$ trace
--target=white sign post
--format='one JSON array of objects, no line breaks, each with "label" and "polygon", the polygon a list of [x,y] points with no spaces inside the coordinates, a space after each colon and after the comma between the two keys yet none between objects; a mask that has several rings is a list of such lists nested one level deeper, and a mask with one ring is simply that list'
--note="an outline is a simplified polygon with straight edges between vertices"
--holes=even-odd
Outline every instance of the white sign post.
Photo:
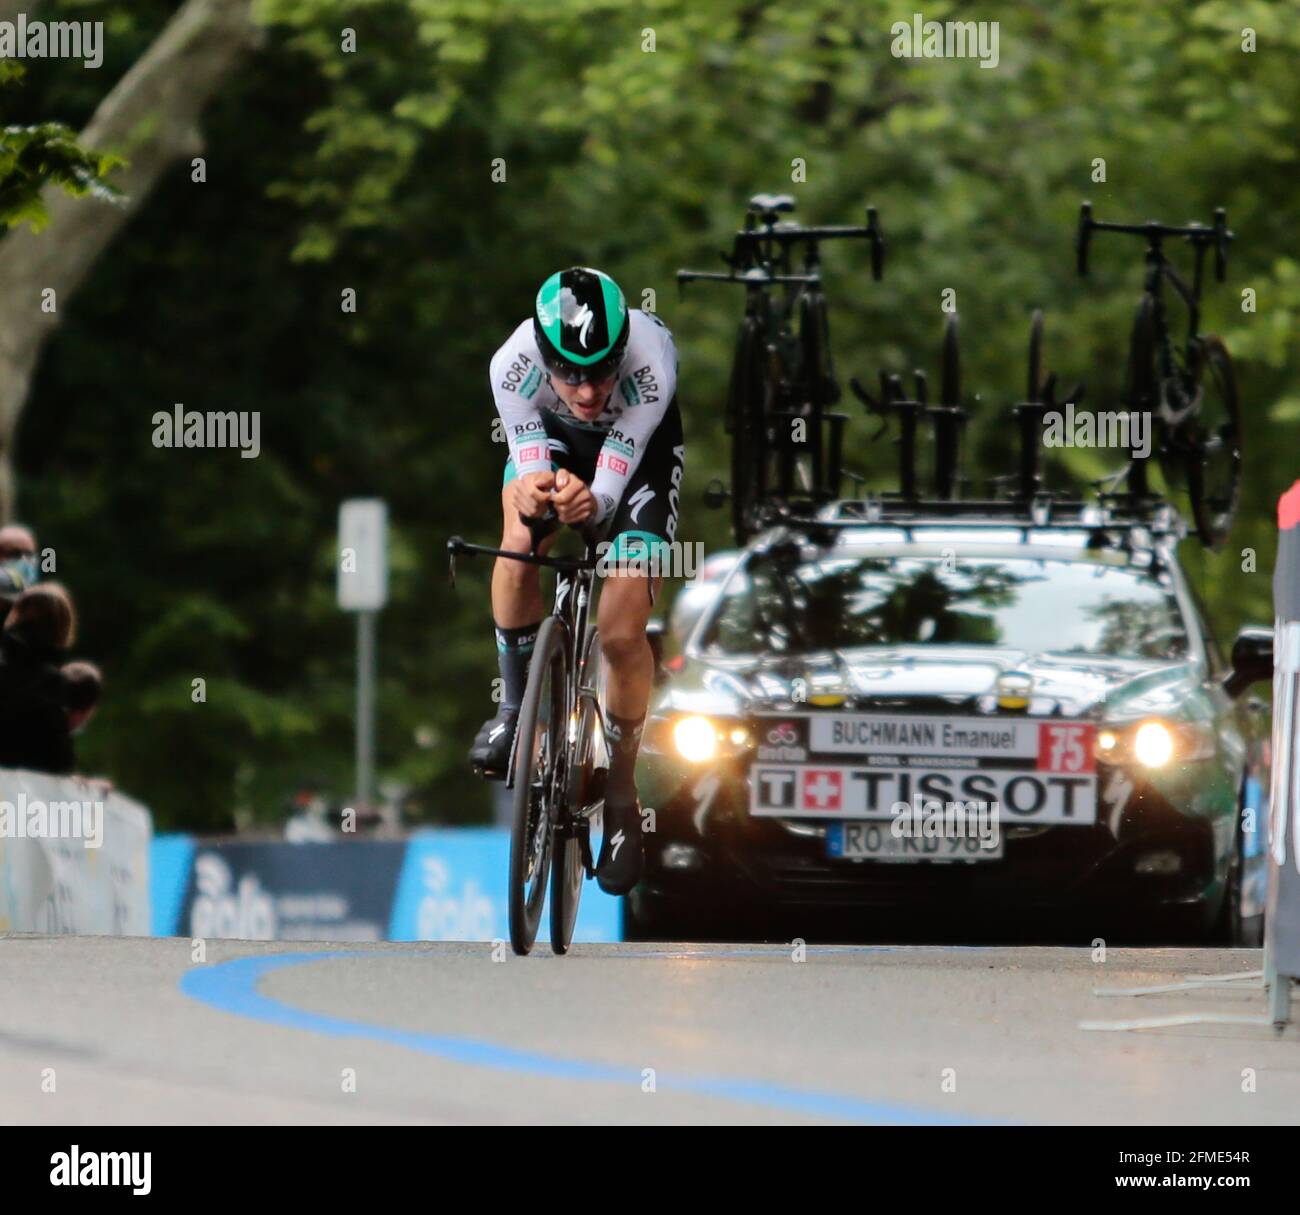
[{"label": "white sign post", "polygon": [[370,805],[374,784],[375,695],[376,659],[375,629],[377,613],[387,601],[387,503],[377,499],[352,499],[341,504],[339,518],[338,604],[341,610],[357,612],[356,790],[357,807]]}]

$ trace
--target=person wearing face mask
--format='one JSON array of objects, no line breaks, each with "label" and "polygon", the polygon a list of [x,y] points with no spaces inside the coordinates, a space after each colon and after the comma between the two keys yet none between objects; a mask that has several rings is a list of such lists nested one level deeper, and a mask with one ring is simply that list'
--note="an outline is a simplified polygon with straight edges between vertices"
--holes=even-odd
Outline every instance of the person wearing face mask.
[{"label": "person wearing face mask", "polygon": [[15,523],[0,528],[0,624],[4,620],[18,595],[36,583],[40,576],[35,535],[29,528]]}]

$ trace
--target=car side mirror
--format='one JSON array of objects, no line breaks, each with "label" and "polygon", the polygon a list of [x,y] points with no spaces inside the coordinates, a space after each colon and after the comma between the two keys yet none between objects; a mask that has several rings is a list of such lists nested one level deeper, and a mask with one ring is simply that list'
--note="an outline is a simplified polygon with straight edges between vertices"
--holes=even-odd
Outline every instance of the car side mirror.
[{"label": "car side mirror", "polygon": [[1273,629],[1249,627],[1241,629],[1233,645],[1231,655],[1231,671],[1223,683],[1224,690],[1233,698],[1239,697],[1248,687],[1259,681],[1273,679]]}]

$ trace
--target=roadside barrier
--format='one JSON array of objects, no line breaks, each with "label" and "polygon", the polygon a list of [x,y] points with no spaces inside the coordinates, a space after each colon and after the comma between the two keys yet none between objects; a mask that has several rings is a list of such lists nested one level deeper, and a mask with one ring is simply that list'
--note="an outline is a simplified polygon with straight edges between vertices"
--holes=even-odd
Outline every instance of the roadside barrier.
[{"label": "roadside barrier", "polygon": [[0,931],[148,936],[150,930],[149,867],[152,821],[149,811],[134,800],[76,777],[57,777],[24,771],[0,770]]},{"label": "roadside barrier", "polygon": [[[152,873],[152,935],[269,940],[446,940],[489,941],[509,939],[507,875],[510,832],[499,828],[449,828],[417,832],[401,840],[372,840],[343,837],[336,841],[291,843],[280,840],[202,839],[186,836],[160,836],[154,841]],[[573,940],[590,942],[622,940],[620,901],[605,895],[591,881],[584,891]],[[544,915],[542,940],[547,939],[548,918]]]}]

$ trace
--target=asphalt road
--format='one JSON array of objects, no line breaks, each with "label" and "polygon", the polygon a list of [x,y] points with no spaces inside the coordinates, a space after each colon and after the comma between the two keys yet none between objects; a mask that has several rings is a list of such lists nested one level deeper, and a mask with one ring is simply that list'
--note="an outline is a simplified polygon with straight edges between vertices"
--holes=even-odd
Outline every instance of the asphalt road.
[{"label": "asphalt road", "polygon": [[1088,1031],[1079,1023],[1198,1012],[1263,1016],[1261,987],[1231,984],[1143,997],[1102,998],[1093,989],[1153,985],[1259,968],[1258,951],[1114,949],[1102,963],[1080,948],[810,947],[801,963],[787,946],[576,945],[571,956],[516,958],[487,944],[347,945],[213,942],[204,964],[193,963],[188,940],[16,936],[0,937],[0,1124],[270,1123],[666,1123],[929,1122],[1294,1124],[1300,1107],[1300,1032],[1247,1023],[1177,1025],[1134,1032]]}]

